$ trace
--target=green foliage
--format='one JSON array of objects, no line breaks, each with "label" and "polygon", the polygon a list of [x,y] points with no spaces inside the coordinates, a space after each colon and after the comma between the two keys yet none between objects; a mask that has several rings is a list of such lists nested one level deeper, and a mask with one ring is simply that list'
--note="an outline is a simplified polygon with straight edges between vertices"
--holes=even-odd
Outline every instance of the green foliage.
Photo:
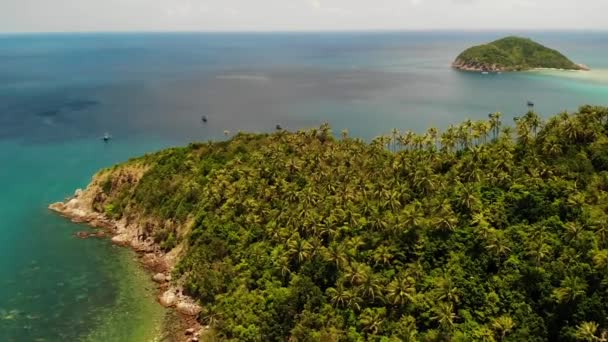
[{"label": "green foliage", "polygon": [[581,67],[571,61],[558,51],[548,48],[529,39],[517,37],[507,37],[487,44],[475,46],[466,50],[459,55],[456,60],[469,65],[474,65],[489,70],[493,70],[492,65],[496,66],[502,70],[510,71],[517,70],[526,70],[536,68],[550,68],[579,70]]},{"label": "green foliage", "polygon": [[106,204],[104,207],[104,214],[105,214],[111,217],[114,217],[116,208],[114,204]]},{"label": "green foliage", "polygon": [[[109,193],[98,197],[97,208],[119,209],[124,218],[147,218],[152,234],[166,251],[183,242],[185,251],[175,273],[183,277],[187,292],[205,304],[200,320],[213,326],[221,339],[245,341],[459,341],[604,341],[608,324],[608,176],[604,160],[608,138],[608,108],[585,106],[572,115],[564,113],[543,121],[532,111],[515,121],[514,128],[502,123],[500,113],[492,114],[488,121],[466,121],[441,133],[431,128],[424,134],[394,132],[368,143],[346,136],[336,141],[327,126],[307,131],[262,135],[240,134],[228,142],[197,144],[148,155],[111,170]],[[144,164],[146,172],[138,180],[129,179],[127,168]]]}]

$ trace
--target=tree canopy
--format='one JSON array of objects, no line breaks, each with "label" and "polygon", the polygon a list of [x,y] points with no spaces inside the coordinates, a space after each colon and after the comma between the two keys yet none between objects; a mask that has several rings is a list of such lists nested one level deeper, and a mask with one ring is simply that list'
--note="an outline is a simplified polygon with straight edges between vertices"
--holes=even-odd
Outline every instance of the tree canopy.
[{"label": "tree canopy", "polygon": [[[198,319],[213,326],[219,337],[228,340],[251,341],[546,341],[607,341],[608,313],[608,108],[584,106],[576,113],[562,113],[545,121],[532,111],[516,119],[513,127],[502,122],[501,113],[492,113],[487,121],[467,121],[440,132],[433,127],[423,134],[395,131],[368,143],[348,136],[346,130],[337,139],[326,124],[317,129],[269,134],[239,134],[224,142],[196,143],[151,154],[101,172],[104,190],[96,197],[95,208],[117,218],[146,221],[146,230],[168,251],[178,244],[186,246],[174,275],[183,280],[188,293],[201,301],[205,309]],[[135,164],[144,176],[132,178],[129,173]]]}]

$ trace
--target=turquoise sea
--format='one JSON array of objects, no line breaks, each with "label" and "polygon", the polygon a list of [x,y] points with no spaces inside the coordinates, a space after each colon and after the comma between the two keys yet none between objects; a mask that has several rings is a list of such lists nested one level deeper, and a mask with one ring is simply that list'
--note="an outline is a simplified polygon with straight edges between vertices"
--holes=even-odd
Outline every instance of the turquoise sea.
[{"label": "turquoise sea", "polygon": [[[165,312],[154,300],[154,288],[147,274],[138,267],[133,252],[113,246],[106,240],[81,240],[74,237],[76,231],[87,229],[51,214],[45,207],[85,186],[95,170],[165,146],[181,145],[193,140],[224,139],[223,130],[272,131],[277,123],[288,129],[311,127],[328,120],[336,131],[347,128],[353,135],[368,139],[396,128],[422,131],[431,125],[441,128],[468,118],[483,118],[493,111],[503,111],[507,120],[522,113],[528,100],[536,102],[536,110],[546,116],[584,104],[608,105],[608,32],[517,32],[561,51],[576,61],[593,67],[588,73],[551,71],[486,75],[454,71],[449,67],[453,58],[466,47],[498,38],[514,32],[356,32],[350,33],[276,33],[240,34],[234,33],[56,34],[0,35],[0,341],[146,341],[154,339]],[[100,138],[107,131],[114,139],[105,145]],[[201,122],[202,114],[209,118],[207,125]]]}]

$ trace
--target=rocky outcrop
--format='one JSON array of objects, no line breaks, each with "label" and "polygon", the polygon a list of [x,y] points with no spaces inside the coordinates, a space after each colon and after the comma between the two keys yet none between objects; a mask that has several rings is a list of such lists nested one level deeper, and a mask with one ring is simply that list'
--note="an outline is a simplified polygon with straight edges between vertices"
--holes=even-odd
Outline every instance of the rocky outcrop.
[{"label": "rocky outcrop", "polygon": [[591,69],[590,67],[584,64],[577,64],[580,69],[581,70],[586,71],[590,71]]},{"label": "rocky outcrop", "polygon": [[201,306],[196,303],[193,299],[183,294],[183,290],[177,286],[172,286],[167,290],[160,295],[158,299],[160,304],[166,307],[175,307],[178,312],[184,315],[191,316],[195,316],[199,314],[202,310]]},{"label": "rocky outcrop", "polygon": [[177,304],[178,298],[175,291],[172,289],[166,291],[159,296],[159,303],[165,307],[171,307]]},{"label": "rocky outcrop", "polygon": [[176,306],[177,311],[184,315],[195,316],[199,314],[201,312],[202,308],[198,305],[195,303],[184,301],[180,301]]},{"label": "rocky outcrop", "polygon": [[[142,227],[136,222],[128,222],[124,220],[114,220],[101,213],[94,210],[93,202],[102,192],[95,178],[86,190],[77,189],[72,197],[63,202],[59,202],[49,205],[49,209],[77,223],[85,223],[99,230],[91,232],[84,231],[76,233],[77,237],[82,238],[111,236],[111,241],[118,245],[132,248],[140,254],[140,261],[147,269],[154,273],[153,280],[158,283],[161,290],[158,300],[161,305],[174,308],[180,315],[192,317],[197,315],[201,312],[201,308],[194,299],[184,294],[182,289],[178,284],[180,279],[176,280],[175,284],[171,285],[172,279],[170,275],[171,271],[178,260],[181,249],[179,245],[172,251],[165,254],[152,238],[142,239]],[[197,330],[201,327],[194,319],[187,319],[187,324],[196,326]]]},{"label": "rocky outcrop", "polygon": [[495,64],[488,64],[468,62],[468,63],[462,60],[458,59],[452,63],[452,67],[456,69],[464,71],[481,72],[502,72],[507,70]]},{"label": "rocky outcrop", "polygon": [[166,276],[162,273],[157,273],[152,277],[153,281],[157,282],[158,283],[164,283],[166,280]]}]

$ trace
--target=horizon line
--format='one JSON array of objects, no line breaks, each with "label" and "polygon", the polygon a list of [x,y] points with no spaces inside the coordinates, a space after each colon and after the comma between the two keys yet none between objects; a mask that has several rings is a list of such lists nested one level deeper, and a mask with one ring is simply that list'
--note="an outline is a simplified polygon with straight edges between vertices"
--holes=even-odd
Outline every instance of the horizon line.
[{"label": "horizon line", "polygon": [[493,29],[451,28],[421,28],[419,29],[344,29],[296,30],[263,30],[265,29],[257,30],[98,30],[66,31],[10,31],[0,32],[0,35],[27,35],[50,34],[303,34],[326,33],[423,33],[427,32],[450,33],[494,33],[515,32],[576,32],[601,33],[608,32],[608,28],[597,29],[585,28],[497,28]]}]

